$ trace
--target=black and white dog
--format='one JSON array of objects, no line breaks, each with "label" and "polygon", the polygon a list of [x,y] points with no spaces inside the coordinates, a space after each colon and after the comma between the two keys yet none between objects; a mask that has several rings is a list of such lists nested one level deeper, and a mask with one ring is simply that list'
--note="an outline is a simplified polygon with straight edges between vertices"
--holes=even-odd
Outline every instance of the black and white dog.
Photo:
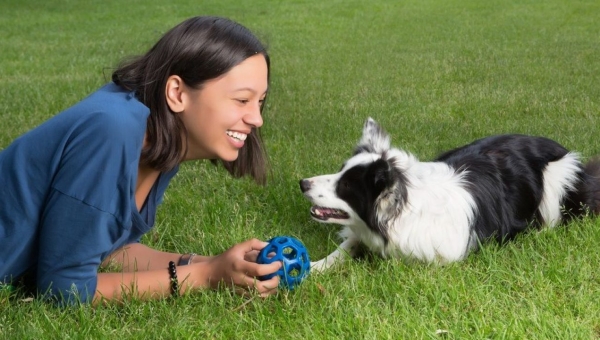
[{"label": "black and white dog", "polygon": [[341,233],[343,241],[338,249],[322,260],[310,264],[313,271],[323,271],[342,260],[347,252],[352,256],[356,246],[363,244],[369,250],[384,257],[410,258],[427,262],[446,263],[462,260],[483,241],[491,239],[503,242],[528,229],[556,225],[576,216],[600,212],[600,162],[596,161],[583,165],[576,153],[570,152],[556,142],[546,138],[521,135],[502,135],[485,138],[444,153],[432,162],[422,162],[410,153],[390,146],[390,136],[370,117],[364,125],[362,136],[351,158],[346,161],[338,173],[303,179],[299,183],[304,196],[312,202],[311,215],[316,221],[345,225]]}]

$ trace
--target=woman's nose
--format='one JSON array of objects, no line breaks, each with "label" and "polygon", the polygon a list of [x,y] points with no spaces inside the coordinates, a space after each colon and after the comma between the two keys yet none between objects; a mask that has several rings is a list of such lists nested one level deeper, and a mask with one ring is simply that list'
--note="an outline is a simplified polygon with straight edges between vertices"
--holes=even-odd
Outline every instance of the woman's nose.
[{"label": "woman's nose", "polygon": [[257,103],[244,117],[244,121],[245,123],[254,127],[260,127],[263,125],[263,121],[261,113],[261,105]]}]

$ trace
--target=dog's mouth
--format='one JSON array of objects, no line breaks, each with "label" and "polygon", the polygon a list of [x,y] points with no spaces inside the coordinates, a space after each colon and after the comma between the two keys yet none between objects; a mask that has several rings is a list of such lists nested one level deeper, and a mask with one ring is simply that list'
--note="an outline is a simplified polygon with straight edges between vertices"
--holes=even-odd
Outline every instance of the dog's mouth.
[{"label": "dog's mouth", "polygon": [[316,219],[325,221],[329,219],[348,219],[349,217],[348,213],[342,210],[338,209],[324,207],[318,206],[312,206],[310,210],[311,216]]}]

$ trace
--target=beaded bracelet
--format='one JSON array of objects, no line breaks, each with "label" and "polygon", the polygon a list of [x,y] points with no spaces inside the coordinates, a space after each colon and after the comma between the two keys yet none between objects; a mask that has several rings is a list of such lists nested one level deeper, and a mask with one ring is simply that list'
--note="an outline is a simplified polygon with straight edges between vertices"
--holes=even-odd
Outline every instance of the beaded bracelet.
[{"label": "beaded bracelet", "polygon": [[170,278],[170,286],[171,296],[174,297],[178,297],[179,295],[179,285],[177,276],[176,267],[175,263],[172,261],[170,261],[168,267],[169,274]]}]

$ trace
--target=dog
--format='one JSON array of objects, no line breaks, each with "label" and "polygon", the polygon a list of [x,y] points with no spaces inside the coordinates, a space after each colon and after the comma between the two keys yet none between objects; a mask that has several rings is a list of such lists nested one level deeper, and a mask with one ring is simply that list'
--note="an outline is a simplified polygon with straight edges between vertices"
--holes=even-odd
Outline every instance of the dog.
[{"label": "dog", "polygon": [[413,154],[390,146],[390,136],[370,117],[364,124],[361,138],[355,148],[353,156],[345,161],[339,172],[300,180],[302,194],[312,203],[309,214],[318,222],[344,225],[340,235],[343,240],[338,249],[323,259],[311,263],[311,271],[322,272],[345,259],[346,253],[353,257],[359,245],[384,258],[412,259],[428,263],[446,264],[464,259],[483,242],[493,240],[503,243],[514,238],[517,234],[544,226],[553,227],[576,217],[588,214],[597,214],[600,210],[600,162],[597,158],[584,165],[577,153],[571,152],[549,138],[512,134],[491,136],[443,153],[431,162],[421,162]]}]

